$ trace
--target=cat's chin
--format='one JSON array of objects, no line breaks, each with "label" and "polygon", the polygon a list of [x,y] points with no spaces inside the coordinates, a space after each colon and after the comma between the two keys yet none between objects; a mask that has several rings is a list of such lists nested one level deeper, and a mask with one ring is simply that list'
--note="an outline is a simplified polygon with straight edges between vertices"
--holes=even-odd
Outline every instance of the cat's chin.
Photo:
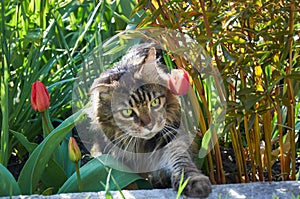
[{"label": "cat's chin", "polygon": [[130,136],[132,136],[136,138],[139,138],[148,140],[152,138],[159,132],[162,130],[164,125],[165,125],[165,121],[162,121],[161,123],[157,125],[157,124],[150,130],[146,128],[140,127],[138,128],[137,132],[133,133],[132,131],[130,134]]},{"label": "cat's chin", "polygon": [[137,138],[143,138],[141,139],[149,140],[154,137],[157,133],[149,132],[149,133],[135,134],[130,135]]},{"label": "cat's chin", "polygon": [[137,138],[145,139],[148,140],[154,137],[157,133],[158,132],[154,132],[148,131],[149,132],[135,133],[130,135]]}]

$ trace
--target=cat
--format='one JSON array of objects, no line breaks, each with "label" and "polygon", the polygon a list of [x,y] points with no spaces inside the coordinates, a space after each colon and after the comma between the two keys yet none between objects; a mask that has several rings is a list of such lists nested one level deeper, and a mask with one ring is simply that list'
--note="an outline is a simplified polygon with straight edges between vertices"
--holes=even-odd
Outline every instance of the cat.
[{"label": "cat", "polygon": [[99,78],[95,79],[90,90],[90,106],[87,112],[93,126],[104,134],[111,146],[108,151],[124,162],[130,167],[134,167],[140,173],[144,173],[152,184],[154,188],[164,188],[171,187],[175,190],[178,190],[181,174],[184,171],[184,179],[190,178],[183,194],[189,197],[207,197],[211,191],[211,184],[209,178],[201,173],[193,162],[192,154],[190,149],[191,137],[180,127],[181,123],[181,107],[179,98],[168,89],[167,74],[166,69],[162,67],[160,59],[157,54],[160,50],[155,48],[154,44],[140,44],[131,48],[125,56],[114,66],[101,73]]}]

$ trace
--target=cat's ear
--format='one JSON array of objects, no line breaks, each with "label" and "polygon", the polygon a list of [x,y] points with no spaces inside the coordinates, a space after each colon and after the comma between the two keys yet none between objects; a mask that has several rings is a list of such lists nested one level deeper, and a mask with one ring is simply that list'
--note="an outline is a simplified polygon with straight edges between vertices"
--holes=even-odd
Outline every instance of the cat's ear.
[{"label": "cat's ear", "polygon": [[111,77],[109,76],[107,76],[103,75],[105,76],[95,79],[90,89],[90,94],[94,93],[109,94],[116,86],[116,81],[111,81]]},{"label": "cat's ear", "polygon": [[153,47],[152,46],[148,52],[147,56],[145,60],[145,63],[154,62],[155,64],[156,60],[156,49]]},{"label": "cat's ear", "polygon": [[157,65],[156,56],[156,51],[154,47],[152,47],[148,52],[147,56],[144,61],[144,63],[141,67],[138,73],[136,74],[139,75],[141,77],[146,77],[150,75],[153,75],[157,73],[157,68],[156,70]]}]

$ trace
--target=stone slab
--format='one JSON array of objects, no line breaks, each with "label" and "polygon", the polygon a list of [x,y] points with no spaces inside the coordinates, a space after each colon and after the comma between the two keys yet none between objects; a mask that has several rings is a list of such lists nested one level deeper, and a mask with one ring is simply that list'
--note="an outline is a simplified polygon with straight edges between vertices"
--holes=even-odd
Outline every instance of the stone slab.
[{"label": "stone slab", "polygon": [[[245,198],[254,199],[300,199],[300,181],[286,181],[284,182],[260,182],[241,184],[235,184],[213,185],[212,192],[207,199],[241,199]],[[177,193],[171,189],[154,189],[152,190],[136,190],[132,191],[124,190],[122,192],[126,199],[176,199]],[[27,196],[15,196],[10,198],[17,199],[82,199],[86,198],[91,199],[105,199],[105,192],[88,192],[86,193],[60,194],[48,196],[35,195]],[[121,194],[117,191],[112,191],[113,199],[122,199]],[[0,197],[0,199],[8,199],[11,197]],[[182,199],[187,197],[181,197]]]}]

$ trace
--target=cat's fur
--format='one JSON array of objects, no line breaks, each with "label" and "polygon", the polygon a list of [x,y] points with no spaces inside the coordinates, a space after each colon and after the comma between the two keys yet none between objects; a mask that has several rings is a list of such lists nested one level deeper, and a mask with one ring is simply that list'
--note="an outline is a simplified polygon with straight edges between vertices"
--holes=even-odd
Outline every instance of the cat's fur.
[{"label": "cat's fur", "polygon": [[177,190],[182,172],[183,170],[185,179],[189,178],[189,182],[184,191],[184,194],[191,197],[206,197],[211,191],[211,185],[208,177],[200,173],[193,162],[189,147],[191,142],[191,137],[180,128],[181,118],[181,108],[179,100],[167,87],[168,84],[165,71],[160,67],[155,48],[151,45],[137,45],[130,50],[124,58],[113,67],[102,73],[99,78],[95,80],[91,88],[91,105],[88,111],[88,115],[91,119],[94,126],[104,133],[111,146],[109,150],[113,154],[128,165],[135,168],[138,172],[145,171],[154,187],[172,187]]}]

